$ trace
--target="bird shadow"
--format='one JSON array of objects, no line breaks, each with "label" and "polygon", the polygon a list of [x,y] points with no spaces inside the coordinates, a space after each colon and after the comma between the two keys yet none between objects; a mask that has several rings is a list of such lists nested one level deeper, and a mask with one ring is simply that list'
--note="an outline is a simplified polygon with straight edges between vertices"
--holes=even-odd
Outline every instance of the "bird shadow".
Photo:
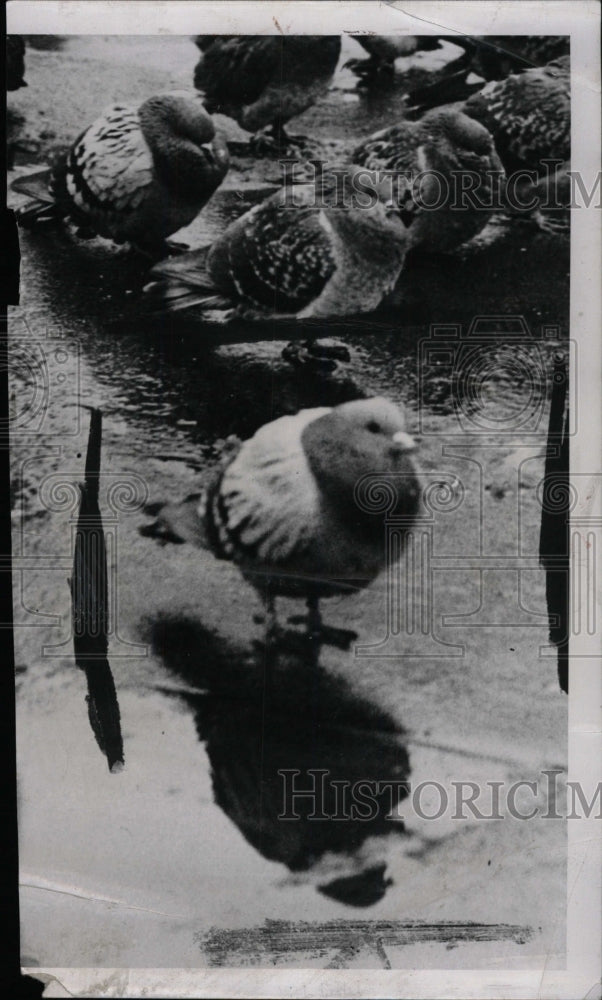
[{"label": "bird shadow", "polygon": [[291,873],[303,873],[314,882],[318,891],[345,904],[358,907],[371,906],[384,896],[391,880],[387,878],[383,850],[391,837],[405,836],[403,824],[388,817],[406,795],[410,769],[403,728],[383,708],[353,692],[347,683],[306,660],[299,651],[278,650],[278,664],[268,685],[264,683],[267,668],[265,647],[247,654],[194,621],[174,618],[154,622],[151,627],[151,646],[170,671],[190,686],[177,693],[192,711],[199,740],[204,743],[210,763],[215,802],[263,857],[285,864]]}]

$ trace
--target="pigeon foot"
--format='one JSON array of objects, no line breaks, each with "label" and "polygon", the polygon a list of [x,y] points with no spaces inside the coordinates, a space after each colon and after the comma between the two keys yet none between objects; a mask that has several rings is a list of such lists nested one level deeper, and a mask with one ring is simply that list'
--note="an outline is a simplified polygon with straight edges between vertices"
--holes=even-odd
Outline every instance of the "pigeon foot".
[{"label": "pigeon foot", "polygon": [[327,625],[323,623],[317,626],[310,626],[310,616],[304,615],[293,615],[287,619],[287,623],[295,625],[303,625],[311,627],[311,632],[306,633],[305,640],[309,639],[322,645],[330,645],[345,651],[349,650],[353,642],[357,641],[358,635],[354,630],[344,629]]}]

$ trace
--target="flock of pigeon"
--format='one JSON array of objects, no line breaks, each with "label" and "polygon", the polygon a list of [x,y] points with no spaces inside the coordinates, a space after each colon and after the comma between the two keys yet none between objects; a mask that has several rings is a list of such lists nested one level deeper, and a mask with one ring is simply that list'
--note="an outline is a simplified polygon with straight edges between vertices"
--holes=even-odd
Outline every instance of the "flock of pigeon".
[{"label": "flock of pigeon", "polygon": [[[330,87],[341,56],[340,36],[271,36],[201,36],[194,39],[201,55],[194,72],[194,91],[152,95],[139,107],[113,106],[92,123],[54,163],[47,177],[14,182],[34,200],[20,212],[21,225],[68,218],[81,230],[132,245],[154,260],[150,290],[167,312],[195,308],[203,316],[322,318],[373,312],[395,286],[409,251],[449,252],[480,233],[493,211],[442,204],[433,209],[428,181],[417,188],[414,178],[471,174],[485,198],[504,175],[520,167],[534,172],[528,191],[540,195],[551,182],[562,202],[570,152],[569,40],[552,37],[455,39],[463,53],[441,78],[411,95],[411,111],[402,104],[397,122],[361,142],[340,162],[308,182],[281,188],[231,223],[208,250],[176,253],[168,238],[195,218],[222,183],[229,169],[229,151],[211,116],[228,115],[250,134],[251,155],[303,156],[303,138],[287,133],[288,123],[312,105]],[[369,584],[384,567],[382,515],[359,508],[354,491],[361,478],[376,471],[395,491],[395,513],[410,524],[420,505],[420,482],[401,410],[383,398],[303,411],[265,425],[249,440],[232,446],[207,494],[148,510],[158,518],[142,533],[175,542],[192,541],[235,563],[265,599],[269,639],[277,634],[273,600],[280,595],[306,597],[308,633],[320,639],[319,598]],[[444,38],[354,36],[370,56],[351,64],[361,87],[385,86],[395,73],[395,60],[418,50],[438,47]],[[15,37],[8,41],[8,88],[24,85],[23,47]],[[369,202],[332,200],[333,177],[355,191],[360,177]],[[554,226],[537,208],[529,210],[539,226]],[[552,177],[541,162],[552,157],[557,165]]]}]

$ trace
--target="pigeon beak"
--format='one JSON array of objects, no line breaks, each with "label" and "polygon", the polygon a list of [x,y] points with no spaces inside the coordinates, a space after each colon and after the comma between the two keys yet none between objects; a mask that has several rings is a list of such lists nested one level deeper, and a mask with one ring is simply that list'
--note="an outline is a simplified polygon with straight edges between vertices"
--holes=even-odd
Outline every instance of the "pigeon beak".
[{"label": "pigeon beak", "polygon": [[222,163],[225,159],[224,154],[220,151],[219,147],[215,147],[212,139],[211,141],[201,144],[199,148],[202,152],[205,160],[206,165],[212,168]]},{"label": "pigeon beak", "polygon": [[415,441],[410,435],[403,431],[398,431],[392,436],[392,440],[398,447],[401,452],[411,452],[415,451],[417,447]]}]

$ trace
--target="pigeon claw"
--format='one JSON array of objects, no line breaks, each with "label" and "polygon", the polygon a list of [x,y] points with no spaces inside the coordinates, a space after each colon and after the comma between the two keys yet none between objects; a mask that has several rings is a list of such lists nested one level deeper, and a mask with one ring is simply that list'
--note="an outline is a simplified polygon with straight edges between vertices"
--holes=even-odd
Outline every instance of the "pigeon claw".
[{"label": "pigeon claw", "polygon": [[540,211],[536,211],[532,216],[532,220],[539,230],[546,233],[555,234],[563,233],[569,231],[569,225],[566,221],[545,216]]},{"label": "pigeon claw", "polygon": [[390,86],[395,77],[395,70],[394,63],[376,59],[368,58],[354,58],[349,60],[345,63],[343,68],[348,69],[358,78],[358,88],[368,88],[380,85],[385,87]]},{"label": "pigeon claw", "polygon": [[249,147],[252,154],[263,157],[293,158],[302,155],[310,146],[310,141],[308,137],[303,135],[291,135],[283,130],[279,130],[273,125],[269,131],[261,131],[252,136],[249,143]]},{"label": "pigeon claw", "polygon": [[[322,645],[330,645],[345,651],[349,650],[352,643],[358,640],[358,634],[354,631],[330,626],[323,623],[306,637]],[[304,615],[292,615],[287,620],[288,624],[309,626],[308,616]]]}]

